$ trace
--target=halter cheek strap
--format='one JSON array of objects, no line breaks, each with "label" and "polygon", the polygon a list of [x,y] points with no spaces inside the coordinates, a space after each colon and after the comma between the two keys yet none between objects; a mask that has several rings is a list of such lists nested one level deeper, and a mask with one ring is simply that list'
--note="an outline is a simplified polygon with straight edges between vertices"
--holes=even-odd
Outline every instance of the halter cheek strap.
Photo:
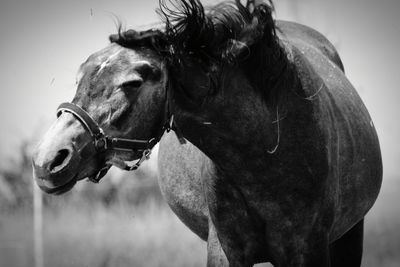
[{"label": "halter cheek strap", "polygon": [[[82,124],[92,137],[95,149],[98,155],[102,154],[107,151],[130,151],[142,154],[141,158],[133,165],[128,165],[127,163],[115,165],[118,167],[128,171],[136,170],[143,162],[149,158],[152,149],[160,140],[165,131],[169,132],[171,130],[175,131],[181,143],[186,143],[179,129],[173,119],[173,115],[170,115],[168,103],[167,106],[166,119],[164,124],[156,137],[147,140],[133,139],[117,138],[106,135],[102,129],[92,118],[88,113],[79,106],[75,104],[66,102],[60,105],[57,110],[57,118],[64,112],[72,113]],[[94,177],[89,177],[89,180],[93,182],[98,183],[102,177],[106,174],[111,165],[108,165],[102,162],[102,167]]]},{"label": "halter cheek strap", "polygon": [[98,125],[91,117],[88,113],[79,106],[75,104],[71,103],[62,103],[57,110],[57,116],[60,116],[62,112],[67,112],[71,113],[82,123],[85,128],[90,134],[94,141],[95,146],[97,151],[110,150],[121,150],[126,151],[145,150],[153,147],[157,143],[154,143],[155,137],[149,140],[129,139],[119,138],[115,138],[105,135],[103,130]]}]

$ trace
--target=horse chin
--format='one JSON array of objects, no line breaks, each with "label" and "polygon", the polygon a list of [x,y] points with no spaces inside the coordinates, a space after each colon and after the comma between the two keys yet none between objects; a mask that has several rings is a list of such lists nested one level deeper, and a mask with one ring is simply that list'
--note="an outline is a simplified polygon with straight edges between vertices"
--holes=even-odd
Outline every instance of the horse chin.
[{"label": "horse chin", "polygon": [[48,194],[59,195],[63,194],[67,192],[73,188],[77,181],[76,177],[74,177],[64,184],[60,186],[54,187],[50,187],[46,186],[43,184],[37,179],[37,184],[41,190]]}]

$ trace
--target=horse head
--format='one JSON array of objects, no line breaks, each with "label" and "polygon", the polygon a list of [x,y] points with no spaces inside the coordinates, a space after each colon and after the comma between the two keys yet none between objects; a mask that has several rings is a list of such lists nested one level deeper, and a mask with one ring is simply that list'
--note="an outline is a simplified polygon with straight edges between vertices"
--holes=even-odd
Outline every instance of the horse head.
[{"label": "horse head", "polygon": [[[245,122],[253,112],[255,94],[260,94],[248,89],[250,76],[254,76],[261,80],[254,83],[264,84],[264,75],[257,75],[258,71],[246,67],[255,59],[265,55],[256,51],[265,51],[257,44],[264,40],[274,43],[275,37],[275,29],[265,29],[269,22],[264,19],[273,11],[268,5],[244,6],[239,2],[216,6],[213,12],[206,14],[199,0],[181,1],[177,11],[170,10],[161,0],[160,13],[165,22],[165,31],[151,30],[140,32],[130,30],[110,36],[111,45],[92,55],[81,65],[77,79],[77,91],[72,103],[62,104],[57,111],[58,117],[39,144],[33,157],[34,173],[38,184],[45,191],[51,193],[61,193],[67,191],[78,181],[86,177],[96,182],[106,173],[110,166],[114,165],[131,171],[139,165],[129,166],[124,162],[139,159],[139,163],[145,158],[152,147],[159,140],[166,129],[174,129],[178,137],[182,137],[175,121],[185,126],[185,135],[194,141],[195,146],[205,136],[191,130],[200,127],[191,127],[192,123],[199,123],[204,131],[232,141],[230,130],[236,127],[237,121],[226,120],[232,113]],[[242,105],[229,105],[224,110],[220,108],[228,104],[231,99],[236,99]],[[239,143],[247,133],[243,130],[241,134],[234,136]],[[267,117],[271,117],[263,107],[263,101],[259,100],[258,104]],[[273,137],[267,137],[268,146],[275,141]],[[249,57],[250,48],[254,53]],[[177,116],[174,121],[172,113]]]},{"label": "horse head", "polygon": [[[165,22],[165,31],[153,30],[138,32],[131,30],[110,36],[111,45],[90,56],[86,62],[81,65],[77,79],[77,91],[72,103],[62,104],[58,111],[58,119],[48,131],[38,146],[33,158],[34,173],[38,184],[46,192],[61,193],[71,188],[77,181],[87,177],[93,181],[98,181],[107,171],[112,164],[127,169],[134,169],[123,162],[139,158],[143,159],[151,148],[160,138],[165,129],[173,128],[180,138],[179,129],[173,124],[171,108],[178,114],[177,119],[190,128],[190,121],[201,121],[207,125],[210,117],[221,119],[221,126],[225,123],[224,116],[218,116],[220,109],[212,108],[223,105],[228,94],[236,97],[242,93],[233,88],[245,88],[248,84],[237,84],[236,81],[242,81],[243,71],[237,71],[236,65],[247,61],[249,49],[257,50],[254,44],[268,35],[268,41],[275,32],[265,30],[265,18],[271,11],[267,5],[261,5],[250,8],[236,2],[236,7],[230,4],[216,7],[210,15],[206,15],[202,6],[197,0],[180,2],[179,12],[172,11],[162,1],[159,11]],[[242,110],[236,109],[227,112],[245,114]],[[236,9],[233,16],[227,16],[227,11]],[[198,116],[192,117],[194,110],[201,110]],[[185,119],[185,114],[191,114],[189,120]],[[217,129],[222,135],[226,133]],[[190,129],[185,132],[190,135]]]},{"label": "horse head", "polygon": [[[34,174],[38,185],[46,192],[59,194],[71,189],[76,182],[86,177],[97,182],[105,174],[112,164],[127,169],[125,162],[144,158],[160,136],[164,130],[165,119],[166,83],[166,70],[162,55],[162,34],[157,31],[151,30],[144,32],[138,32],[130,31],[110,36],[111,45],[91,55],[80,67],[77,78],[77,89],[76,94],[71,103],[65,103],[60,106],[57,113],[58,117],[39,143],[33,155]],[[122,45],[129,40],[130,47]]]}]

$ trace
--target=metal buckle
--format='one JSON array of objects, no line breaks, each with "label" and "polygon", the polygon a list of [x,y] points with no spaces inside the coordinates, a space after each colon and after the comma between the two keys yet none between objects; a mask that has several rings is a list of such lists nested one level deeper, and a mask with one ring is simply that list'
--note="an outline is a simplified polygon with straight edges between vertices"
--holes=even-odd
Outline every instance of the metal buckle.
[{"label": "metal buckle", "polygon": [[106,150],[107,150],[107,142],[106,137],[101,137],[103,138],[95,138],[94,143],[96,150],[101,150],[99,151]]},{"label": "metal buckle", "polygon": [[143,151],[142,156],[135,164],[131,166],[127,165],[127,166],[126,170],[131,171],[138,169],[140,166],[144,161],[149,159],[151,154],[152,149],[147,149]]},{"label": "metal buckle", "polygon": [[111,166],[106,166],[101,169],[100,169],[96,175],[97,176],[92,177],[88,177],[89,181],[93,182],[94,183],[100,183],[98,182],[102,179],[101,178],[105,176],[108,171],[110,167]]},{"label": "metal buckle", "polygon": [[107,136],[105,136],[104,132],[100,127],[100,133],[96,136],[94,136],[94,143],[96,150],[102,151],[107,150],[108,146],[107,141]]},{"label": "metal buckle", "polygon": [[149,149],[144,150],[142,158],[144,158],[143,162],[145,160],[148,160],[150,157],[152,151],[149,147]]}]

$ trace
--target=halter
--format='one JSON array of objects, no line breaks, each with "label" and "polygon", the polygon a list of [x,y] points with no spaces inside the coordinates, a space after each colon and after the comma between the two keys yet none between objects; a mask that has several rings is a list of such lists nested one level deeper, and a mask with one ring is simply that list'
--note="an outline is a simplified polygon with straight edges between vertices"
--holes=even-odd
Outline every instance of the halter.
[{"label": "halter", "polygon": [[[166,111],[165,115],[166,119],[164,124],[156,137],[151,138],[148,140],[133,139],[117,138],[106,135],[103,130],[92,118],[88,113],[79,106],[75,104],[66,102],[60,105],[57,110],[57,118],[64,112],[67,112],[73,114],[90,134],[93,140],[92,145],[93,143],[98,159],[100,155],[107,151],[132,151],[136,153],[141,153],[142,155],[138,161],[132,165],[125,163],[125,166],[121,168],[128,171],[132,171],[138,169],[143,162],[149,158],[152,149],[160,140],[164,132],[167,131],[174,130],[181,144],[185,143],[185,140],[175,122],[173,115],[170,115],[168,100],[166,106]],[[94,177],[88,177],[89,180],[95,183],[99,182],[101,178],[105,175],[111,166],[103,161],[102,163],[102,167]]]}]

